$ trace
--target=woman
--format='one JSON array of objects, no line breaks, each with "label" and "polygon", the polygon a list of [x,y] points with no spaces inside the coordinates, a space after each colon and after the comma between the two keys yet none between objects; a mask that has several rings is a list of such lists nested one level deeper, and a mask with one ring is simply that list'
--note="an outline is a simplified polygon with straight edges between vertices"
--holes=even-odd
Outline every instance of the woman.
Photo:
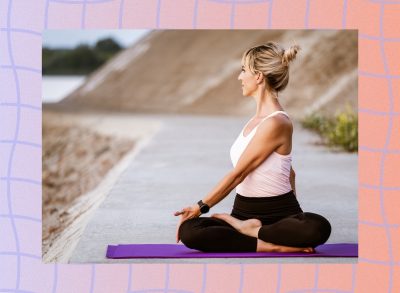
[{"label": "woman", "polygon": [[[189,248],[210,252],[314,252],[315,247],[326,242],[331,232],[331,227],[328,221],[322,216],[312,213],[303,212],[295,196],[295,173],[291,166],[291,157],[293,124],[278,101],[278,93],[287,86],[289,79],[289,64],[295,57],[300,48],[296,44],[286,51],[273,41],[247,50],[242,56],[242,69],[238,79],[242,82],[242,95],[253,97],[257,103],[256,114],[246,125],[232,146],[230,156],[234,167],[207,196],[195,204],[175,213],[175,216],[182,216],[177,230],[177,242],[181,241]],[[237,194],[231,214],[214,214],[210,217],[199,217],[227,196],[236,187]]]}]

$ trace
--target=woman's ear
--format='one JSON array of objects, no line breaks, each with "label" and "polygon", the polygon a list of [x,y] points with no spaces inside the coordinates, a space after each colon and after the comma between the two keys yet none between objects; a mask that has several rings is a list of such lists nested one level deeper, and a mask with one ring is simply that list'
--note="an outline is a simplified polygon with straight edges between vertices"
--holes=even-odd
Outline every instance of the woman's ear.
[{"label": "woman's ear", "polygon": [[260,84],[264,82],[264,77],[262,73],[261,72],[257,72],[257,83]]}]

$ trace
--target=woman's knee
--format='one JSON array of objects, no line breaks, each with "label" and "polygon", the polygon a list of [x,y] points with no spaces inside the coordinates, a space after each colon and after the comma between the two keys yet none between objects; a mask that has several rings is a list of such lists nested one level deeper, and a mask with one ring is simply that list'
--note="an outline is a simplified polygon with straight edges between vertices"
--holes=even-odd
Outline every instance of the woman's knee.
[{"label": "woman's knee", "polygon": [[315,242],[319,245],[324,243],[329,239],[332,229],[330,222],[324,217],[318,214],[306,212],[304,214],[307,220],[307,225],[311,227],[313,231],[314,235]]},{"label": "woman's knee", "polygon": [[197,244],[199,237],[199,232],[197,228],[196,230],[196,220],[198,219],[189,219],[182,223],[179,228],[179,236],[181,240],[182,243],[186,246],[190,248],[196,248],[198,243]]}]

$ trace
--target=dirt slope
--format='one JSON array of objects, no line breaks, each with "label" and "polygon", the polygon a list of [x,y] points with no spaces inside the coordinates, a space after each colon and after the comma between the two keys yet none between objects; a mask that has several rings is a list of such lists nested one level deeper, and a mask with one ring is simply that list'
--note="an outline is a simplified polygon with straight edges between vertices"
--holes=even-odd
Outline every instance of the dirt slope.
[{"label": "dirt slope", "polygon": [[265,30],[166,30],[151,32],[138,43],[127,49],[91,75],[85,83],[68,97],[59,103],[50,107],[65,110],[106,110],[151,113],[178,113],[240,115],[250,115],[254,110],[254,103],[252,98],[243,97],[237,77],[240,71],[240,58],[246,48],[268,41],[276,41],[287,47],[295,40],[302,48],[291,68],[289,86],[279,96],[285,108],[294,117],[298,118],[312,111],[322,111],[330,114],[348,101],[355,109],[357,105],[357,32],[353,30],[345,31]]}]

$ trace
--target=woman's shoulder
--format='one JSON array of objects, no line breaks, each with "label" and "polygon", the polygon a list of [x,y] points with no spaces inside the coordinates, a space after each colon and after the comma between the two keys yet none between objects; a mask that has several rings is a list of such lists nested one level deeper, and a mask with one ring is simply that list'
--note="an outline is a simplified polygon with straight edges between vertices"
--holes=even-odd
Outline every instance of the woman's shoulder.
[{"label": "woman's shoulder", "polygon": [[291,133],[293,130],[293,125],[291,119],[283,113],[279,113],[267,118],[263,121],[261,123],[259,129],[258,127],[258,131],[263,132],[275,132],[278,134],[282,134]]}]

